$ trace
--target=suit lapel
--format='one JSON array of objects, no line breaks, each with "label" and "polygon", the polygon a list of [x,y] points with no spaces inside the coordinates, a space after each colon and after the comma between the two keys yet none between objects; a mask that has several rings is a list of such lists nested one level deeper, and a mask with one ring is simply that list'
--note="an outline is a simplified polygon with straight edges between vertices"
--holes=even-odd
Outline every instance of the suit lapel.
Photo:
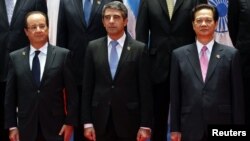
[{"label": "suit lapel", "polygon": [[176,12],[180,7],[183,3],[185,1],[183,0],[176,0],[176,2],[174,8],[172,17],[174,17],[174,13],[176,13]]},{"label": "suit lapel", "polygon": [[215,42],[212,50],[209,62],[208,71],[207,69],[207,74],[205,82],[207,82],[212,75],[218,63],[221,59],[223,56],[223,52],[222,54],[223,49]]},{"label": "suit lapel", "polygon": [[43,74],[41,81],[41,85],[39,86],[41,86],[45,83],[44,81],[46,80],[46,76],[48,71],[51,67],[53,63],[54,59],[56,55],[56,52],[54,51],[54,47],[49,44],[48,43],[47,54],[46,61]]},{"label": "suit lapel", "polygon": [[101,6],[102,4],[103,6],[103,0],[93,0],[93,4],[90,17],[89,21],[89,25],[90,25],[92,21],[97,13],[97,12]]},{"label": "suit lapel", "polygon": [[200,80],[203,84],[203,79],[202,77],[201,70],[200,66],[198,53],[197,48],[195,44],[195,43],[191,45],[190,45],[188,49],[187,50],[186,54],[190,63],[194,70],[197,76]]},{"label": "suit lapel", "polygon": [[73,7],[76,7],[77,12],[79,16],[79,17],[81,20],[84,26],[86,26],[86,23],[84,19],[83,7],[82,0],[73,0]]},{"label": "suit lapel", "polygon": [[1,0],[0,3],[0,17],[4,18],[2,19],[5,23],[5,24],[9,26],[7,14],[6,5],[4,0]]},{"label": "suit lapel", "polygon": [[22,63],[24,68],[24,72],[28,72],[26,73],[24,74],[28,76],[27,77],[32,85],[35,87],[37,87],[33,76],[32,73],[30,66],[29,60],[30,58],[29,59],[30,53],[30,47],[25,47],[27,48],[24,48],[20,55],[22,56],[21,58],[23,63]]},{"label": "suit lapel", "polygon": [[166,0],[158,0],[160,4],[160,5],[162,8],[164,12],[167,16],[168,18],[169,16],[167,6]]},{"label": "suit lapel", "polygon": [[107,42],[107,37],[105,37],[100,44],[100,48],[98,48],[102,51],[96,51],[102,53],[98,55],[101,57],[104,57],[99,60],[103,61],[102,64],[104,64],[103,71],[105,73],[104,77],[105,76],[109,77],[107,79],[112,81],[112,79],[109,63],[108,49]]},{"label": "suit lapel", "polygon": [[17,0],[15,6],[12,18],[11,23],[12,26],[13,24],[16,20],[20,12],[17,11],[23,11],[21,10],[20,10],[23,6],[25,2],[27,2],[27,0],[25,1],[23,0]]},{"label": "suit lapel", "polygon": [[126,62],[128,56],[132,48],[131,45],[131,41],[130,43],[131,39],[131,38],[127,33],[126,37],[122,51],[121,56],[119,60],[119,61],[116,72],[115,77],[116,78],[120,71],[124,62]]}]

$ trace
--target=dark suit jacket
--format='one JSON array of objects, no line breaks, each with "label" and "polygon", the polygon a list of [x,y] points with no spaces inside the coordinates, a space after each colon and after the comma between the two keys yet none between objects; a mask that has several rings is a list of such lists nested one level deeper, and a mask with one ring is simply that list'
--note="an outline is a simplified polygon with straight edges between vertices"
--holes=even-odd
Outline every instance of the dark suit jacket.
[{"label": "dark suit jacket", "polygon": [[0,61],[1,59],[0,68],[0,81],[5,81],[6,79],[7,72],[8,66],[8,54],[13,51],[19,49],[28,45],[29,43],[27,37],[24,32],[25,19],[25,15],[30,11],[39,10],[44,12],[47,13],[47,9],[46,2],[45,0],[17,0],[14,11],[11,23],[9,26],[8,20],[5,3],[5,0],[0,0],[0,18],[1,16],[0,25]]},{"label": "dark suit jacket", "polygon": [[106,31],[102,23],[102,9],[104,5],[105,4],[114,0],[100,0],[98,1],[94,0],[94,1],[90,18],[89,25],[88,27],[84,19],[82,0],[61,0],[60,4],[58,24],[57,45],[60,46],[67,48],[72,51],[72,59],[74,75],[78,85],[82,84],[83,67],[84,61],[84,56],[86,48],[87,45],[89,41],[102,37],[106,35]]},{"label": "dark suit jacket", "polygon": [[195,39],[195,35],[192,27],[191,16],[190,12],[195,5],[202,2],[207,3],[207,0],[177,0],[174,8],[173,15],[171,21],[170,21],[167,8],[166,0],[143,0],[141,4],[138,16],[136,28],[136,39],[145,43],[149,43],[149,51],[151,63],[153,80],[156,83],[160,83],[167,80],[166,79],[168,76],[169,72],[170,54],[173,49],[178,47],[184,45],[192,43]]},{"label": "dark suit jacket", "polygon": [[229,0],[229,5],[228,20],[229,30],[230,36],[236,48],[239,49],[241,56],[243,67],[243,76],[249,80],[250,78],[250,60],[250,47],[249,49],[250,43],[250,26],[249,28],[250,22],[250,1],[244,0],[239,0],[235,1],[233,0]]},{"label": "dark suit jacket", "polygon": [[121,137],[136,137],[139,127],[151,127],[152,113],[152,99],[150,81],[147,72],[147,58],[145,50],[145,44],[136,41],[127,35],[114,80],[112,80],[108,60],[107,36],[90,42],[86,52],[85,60],[87,67],[85,67],[83,85],[82,110],[82,123],[93,123],[97,136],[105,133],[110,114],[112,117],[116,133]]},{"label": "dark suit jacket", "polygon": [[236,48],[239,50],[242,64],[242,71],[244,87],[245,98],[246,108],[246,123],[250,125],[250,105],[248,104],[250,99],[249,93],[250,93],[250,65],[250,25],[250,1],[246,0],[236,0],[238,1],[233,0],[229,0],[228,22],[228,24],[230,36]]},{"label": "dark suit jacket", "polygon": [[[37,87],[32,75],[29,62],[29,47],[26,47],[13,52],[10,55],[10,64],[7,81],[5,103],[5,124],[6,128],[14,127],[18,127],[22,141],[34,141],[37,134],[38,124],[39,122],[43,133],[46,140],[57,140],[61,138],[58,134],[63,124],[73,125],[77,124],[78,96],[76,88],[70,68],[69,51],[65,49],[49,45],[48,48],[46,62],[44,72],[42,78],[40,87]],[[66,98],[66,107],[64,102],[63,93],[64,87],[67,93]],[[68,113],[65,115],[65,107]],[[16,114],[16,107],[18,107],[18,111]],[[18,124],[16,119],[18,116]]]},{"label": "dark suit jacket", "polygon": [[243,91],[238,51],[234,48],[222,45],[215,42],[212,51],[209,63],[205,84],[202,78],[198,54],[196,44],[191,44],[174,50],[172,54],[170,82],[171,104],[170,125],[172,132],[181,132],[182,134],[183,141],[200,141],[202,136],[207,132],[207,125],[215,124],[218,125],[243,124],[244,122]]}]

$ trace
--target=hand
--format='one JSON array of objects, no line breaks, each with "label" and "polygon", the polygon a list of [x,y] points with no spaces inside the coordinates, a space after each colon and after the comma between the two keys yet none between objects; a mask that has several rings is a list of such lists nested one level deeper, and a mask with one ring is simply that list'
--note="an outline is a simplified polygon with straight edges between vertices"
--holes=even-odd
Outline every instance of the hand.
[{"label": "hand", "polygon": [[146,140],[150,139],[151,135],[151,130],[150,129],[140,128],[137,134],[137,141],[148,141]]},{"label": "hand", "polygon": [[181,133],[179,132],[171,132],[171,141],[181,141]]},{"label": "hand", "polygon": [[59,134],[60,136],[64,135],[64,141],[70,141],[72,135],[74,130],[73,126],[67,125],[63,125],[61,129]]},{"label": "hand", "polygon": [[17,128],[13,129],[12,128],[9,132],[9,137],[10,141],[19,141],[19,132]]},{"label": "hand", "polygon": [[89,140],[94,141],[96,141],[96,136],[95,131],[93,127],[87,127],[89,128],[84,128],[84,133],[83,133],[85,137]]}]

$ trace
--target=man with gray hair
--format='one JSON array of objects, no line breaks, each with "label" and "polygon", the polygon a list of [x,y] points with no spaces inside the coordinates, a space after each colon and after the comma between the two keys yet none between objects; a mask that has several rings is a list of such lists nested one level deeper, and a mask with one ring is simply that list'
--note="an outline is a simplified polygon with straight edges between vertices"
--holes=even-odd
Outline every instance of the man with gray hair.
[{"label": "man with gray hair", "polygon": [[125,31],[128,20],[127,15],[127,10],[123,3],[116,1],[104,5],[102,13],[102,21],[108,35],[105,37],[91,41],[88,45],[85,57],[85,65],[83,81],[82,110],[82,121],[84,128],[84,136],[90,140],[99,141],[145,141],[149,139],[151,135],[152,113],[152,98],[149,75],[148,74],[147,50],[146,45],[131,38]]}]

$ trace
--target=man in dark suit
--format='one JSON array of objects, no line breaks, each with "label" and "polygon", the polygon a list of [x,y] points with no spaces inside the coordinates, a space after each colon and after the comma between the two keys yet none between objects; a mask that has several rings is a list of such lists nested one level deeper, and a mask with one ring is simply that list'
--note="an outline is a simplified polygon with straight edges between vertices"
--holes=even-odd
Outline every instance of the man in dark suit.
[{"label": "man in dark suit", "polygon": [[250,33],[250,5],[250,1],[244,0],[229,0],[229,1],[228,24],[230,36],[235,47],[239,50],[241,59],[242,68],[242,72],[244,89],[245,96],[246,124],[250,125],[250,103],[249,105],[250,98],[249,93],[250,95]]},{"label": "man in dark suit", "polygon": [[244,110],[243,91],[240,66],[239,55],[238,51],[234,48],[220,44],[214,41],[214,32],[217,26],[218,14],[217,9],[207,4],[202,4],[194,8],[192,12],[192,20],[193,28],[196,34],[196,42],[179,48],[173,51],[171,60],[170,91],[171,109],[170,117],[171,137],[172,141],[208,141],[208,133],[207,129],[208,125],[225,125],[244,124]]},{"label": "man in dark suit", "polygon": [[28,45],[28,40],[24,32],[24,18],[26,13],[33,10],[38,10],[42,11],[46,13],[47,9],[45,0],[16,0],[12,3],[13,5],[14,6],[10,6],[9,2],[13,0],[0,0],[0,18],[1,16],[0,25],[0,61],[1,59],[0,68],[0,122],[0,140],[3,141],[7,141],[8,139],[8,131],[4,131],[4,99],[6,82],[6,78],[8,66],[8,54],[13,51],[21,48],[27,45]]},{"label": "man in dark suit", "polygon": [[[72,54],[71,54],[73,66],[73,71],[75,79],[77,84],[77,88],[80,95],[82,92],[82,82],[84,65],[84,57],[87,45],[89,41],[102,37],[106,35],[105,29],[102,24],[102,20],[101,13],[103,5],[114,0],[61,0],[60,2],[58,22],[57,37],[57,45],[71,50]],[[82,141],[82,127],[83,126],[79,125],[75,132],[75,141]],[[85,1],[89,1],[91,6],[89,6],[91,11],[89,14],[89,18],[86,22],[85,8],[84,10]]]},{"label": "man in dark suit", "polygon": [[[9,137],[11,141],[69,141],[70,138],[73,132],[73,125],[77,125],[78,94],[70,68],[69,50],[50,45],[48,42],[48,21],[46,15],[39,11],[33,11],[27,14],[25,24],[25,32],[30,42],[30,45],[26,47],[10,53],[10,62],[6,86],[5,109],[5,125],[9,130]],[[64,95],[64,90],[66,91],[66,95]]]},{"label": "man in dark suit", "polygon": [[174,5],[171,11],[171,5],[167,4],[166,0],[143,0],[141,4],[137,21],[136,32],[136,39],[145,43],[149,45],[149,52],[151,64],[151,75],[153,83],[154,109],[154,122],[152,138],[153,141],[166,141],[167,126],[169,103],[169,70],[170,58],[172,50],[180,46],[184,45],[189,44],[195,41],[195,36],[190,19],[190,13],[192,8],[196,5],[200,3],[207,3],[207,0],[173,0],[172,6]]},{"label": "man in dark suit", "polygon": [[[104,5],[102,20],[108,34],[107,36],[90,42],[87,48],[85,59],[85,65],[88,66],[84,70],[82,106],[82,121],[84,125],[84,136],[90,140],[103,141],[144,141],[150,138],[152,117],[152,97],[149,77],[147,71],[147,50],[145,44],[134,40],[129,35],[125,33],[125,27],[128,21],[127,16],[127,9],[121,2],[115,1]],[[117,43],[114,46],[113,43]]]}]

